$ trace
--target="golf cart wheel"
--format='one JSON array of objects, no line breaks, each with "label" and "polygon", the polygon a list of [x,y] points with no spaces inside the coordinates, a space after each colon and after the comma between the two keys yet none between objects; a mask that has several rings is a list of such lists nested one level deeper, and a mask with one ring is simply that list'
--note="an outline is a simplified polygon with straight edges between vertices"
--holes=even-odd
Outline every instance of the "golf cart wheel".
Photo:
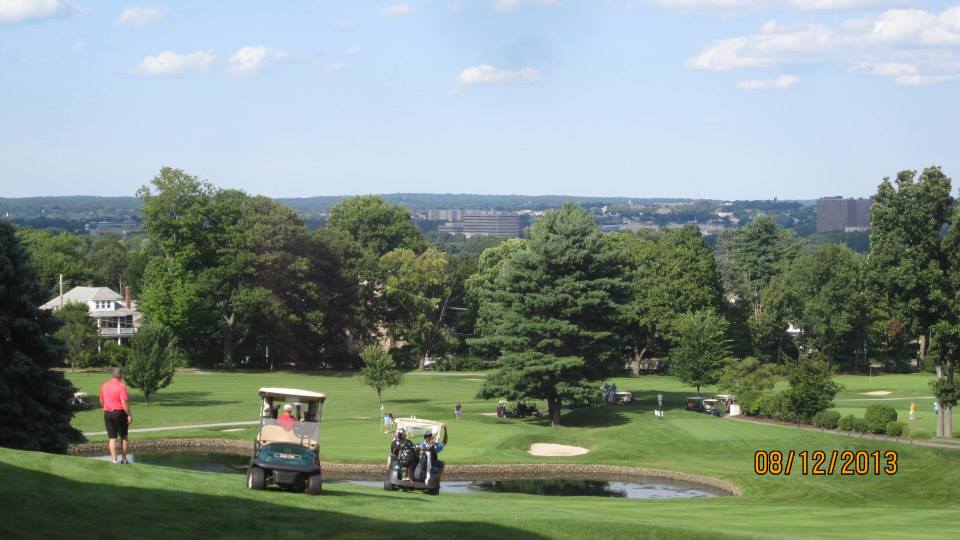
[{"label": "golf cart wheel", "polygon": [[426,493],[429,495],[435,496],[439,495],[440,491],[439,487],[435,489],[430,489],[426,490]]},{"label": "golf cart wheel", "polygon": [[250,467],[247,473],[247,488],[254,490],[261,490],[265,488],[265,471],[258,467]]},{"label": "golf cart wheel", "polygon": [[315,474],[308,477],[306,484],[306,492],[311,495],[320,495],[322,491],[322,479],[320,474]]}]

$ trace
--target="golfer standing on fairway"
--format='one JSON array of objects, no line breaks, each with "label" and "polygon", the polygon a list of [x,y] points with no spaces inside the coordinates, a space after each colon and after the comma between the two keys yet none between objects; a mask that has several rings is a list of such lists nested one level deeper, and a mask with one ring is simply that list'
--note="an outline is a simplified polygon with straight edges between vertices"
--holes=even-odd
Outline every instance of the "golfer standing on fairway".
[{"label": "golfer standing on fairway", "polygon": [[127,390],[125,385],[122,381],[122,368],[114,368],[112,378],[101,385],[99,399],[104,411],[104,421],[109,440],[108,446],[113,463],[117,463],[117,456],[116,439],[121,438],[121,459],[120,463],[124,464],[128,463],[127,459],[128,441],[128,427],[132,420],[132,416],[129,407]]}]

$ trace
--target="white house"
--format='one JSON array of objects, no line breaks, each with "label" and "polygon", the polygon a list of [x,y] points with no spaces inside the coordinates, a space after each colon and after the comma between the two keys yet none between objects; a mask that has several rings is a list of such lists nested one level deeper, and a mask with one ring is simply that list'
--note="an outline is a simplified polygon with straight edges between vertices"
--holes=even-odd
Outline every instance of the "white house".
[{"label": "white house", "polygon": [[89,313],[97,322],[99,336],[103,338],[117,339],[118,343],[134,334],[142,322],[142,315],[136,308],[136,303],[131,300],[129,287],[125,288],[125,298],[108,287],[75,287],[61,296],[55,297],[39,308],[54,311],[69,303],[81,303],[86,304]]}]

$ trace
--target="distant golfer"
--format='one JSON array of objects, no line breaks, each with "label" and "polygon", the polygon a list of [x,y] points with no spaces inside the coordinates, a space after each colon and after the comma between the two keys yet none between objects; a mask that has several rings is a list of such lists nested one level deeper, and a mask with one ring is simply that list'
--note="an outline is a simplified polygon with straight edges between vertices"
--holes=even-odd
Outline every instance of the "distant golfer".
[{"label": "distant golfer", "polygon": [[911,421],[915,419],[916,407],[916,406],[915,402],[911,402],[909,412],[909,420],[912,420]]},{"label": "distant golfer", "polygon": [[133,422],[128,402],[128,395],[126,386],[122,381],[122,368],[114,368],[112,378],[104,383],[100,390],[99,399],[104,411],[104,421],[109,440],[108,444],[112,462],[117,464],[117,437],[121,440],[121,464],[127,464],[128,438],[128,426]]}]

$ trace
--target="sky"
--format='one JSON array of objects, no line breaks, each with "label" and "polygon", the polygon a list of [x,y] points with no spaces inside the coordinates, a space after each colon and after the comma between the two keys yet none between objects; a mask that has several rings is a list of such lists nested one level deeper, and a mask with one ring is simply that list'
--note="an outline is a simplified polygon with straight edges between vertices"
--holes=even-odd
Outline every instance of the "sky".
[{"label": "sky", "polygon": [[0,196],[85,195],[129,196],[169,165],[222,186],[275,197],[406,192],[749,199],[807,199],[830,195],[869,196],[883,177],[936,164],[960,180],[960,0],[572,0],[244,1],[122,2],[83,0],[0,0]]}]

